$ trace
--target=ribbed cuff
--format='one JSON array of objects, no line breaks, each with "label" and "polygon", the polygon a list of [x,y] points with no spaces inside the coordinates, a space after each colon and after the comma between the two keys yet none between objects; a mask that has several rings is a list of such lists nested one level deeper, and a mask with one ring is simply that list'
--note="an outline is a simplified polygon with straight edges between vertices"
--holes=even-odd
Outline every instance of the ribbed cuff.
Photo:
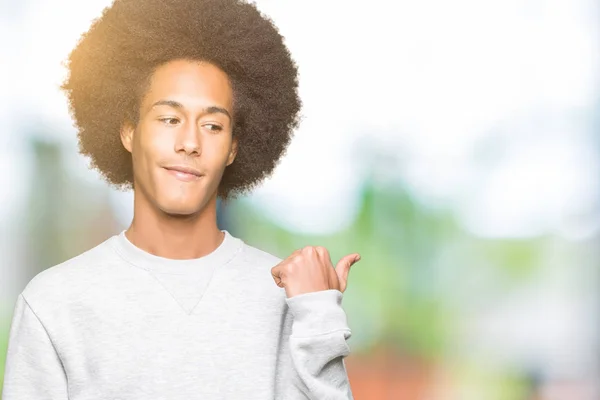
[{"label": "ribbed cuff", "polygon": [[298,337],[312,336],[326,333],[338,330],[350,330],[347,321],[346,314],[341,305],[343,296],[342,292],[336,289],[318,291],[300,294],[286,299],[287,304],[293,316],[292,335]]}]

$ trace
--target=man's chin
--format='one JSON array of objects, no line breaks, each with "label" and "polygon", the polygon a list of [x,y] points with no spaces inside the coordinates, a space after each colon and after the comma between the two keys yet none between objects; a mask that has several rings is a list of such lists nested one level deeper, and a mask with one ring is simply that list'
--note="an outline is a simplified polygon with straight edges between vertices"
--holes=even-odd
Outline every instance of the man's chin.
[{"label": "man's chin", "polygon": [[203,195],[196,195],[192,196],[165,196],[161,198],[156,198],[155,205],[164,215],[180,218],[188,218],[196,216],[200,214],[205,210],[210,207],[211,199]]},{"label": "man's chin", "polygon": [[187,206],[182,205],[172,206],[174,205],[160,207],[160,210],[166,215],[170,217],[184,219],[193,217],[198,215],[202,210],[197,204],[192,205],[185,205]]}]

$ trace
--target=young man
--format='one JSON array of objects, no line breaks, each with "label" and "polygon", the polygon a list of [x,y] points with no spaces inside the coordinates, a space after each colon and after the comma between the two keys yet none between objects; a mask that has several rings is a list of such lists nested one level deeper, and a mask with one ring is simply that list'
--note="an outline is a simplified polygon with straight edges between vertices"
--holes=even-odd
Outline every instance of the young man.
[{"label": "young man", "polygon": [[321,247],[304,247],[283,260],[248,245],[216,226],[216,197],[225,199],[251,189],[272,171],[289,142],[298,119],[297,69],[274,25],[253,6],[234,0],[116,0],[92,26],[69,56],[69,76],[63,85],[77,126],[80,149],[111,185],[134,190],[134,218],[129,228],[79,256],[43,271],[31,280],[18,298],[11,327],[3,392],[3,400],[228,399],[353,399],[343,359],[349,352],[347,341],[351,334],[341,302],[351,264],[359,260],[358,254],[347,255],[333,268],[327,251]]}]

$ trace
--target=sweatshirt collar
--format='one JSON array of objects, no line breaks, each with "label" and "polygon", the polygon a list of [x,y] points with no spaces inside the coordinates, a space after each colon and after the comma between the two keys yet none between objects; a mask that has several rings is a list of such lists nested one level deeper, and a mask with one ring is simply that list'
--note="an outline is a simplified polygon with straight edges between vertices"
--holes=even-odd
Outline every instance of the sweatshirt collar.
[{"label": "sweatshirt collar", "polygon": [[158,273],[181,274],[188,274],[222,265],[233,259],[242,248],[243,241],[233,236],[226,230],[220,230],[225,234],[223,240],[219,246],[210,253],[202,257],[193,259],[171,259],[157,256],[147,252],[136,246],[126,238],[124,229],[122,232],[114,236],[112,241],[115,251],[124,259],[131,264],[149,271]]}]

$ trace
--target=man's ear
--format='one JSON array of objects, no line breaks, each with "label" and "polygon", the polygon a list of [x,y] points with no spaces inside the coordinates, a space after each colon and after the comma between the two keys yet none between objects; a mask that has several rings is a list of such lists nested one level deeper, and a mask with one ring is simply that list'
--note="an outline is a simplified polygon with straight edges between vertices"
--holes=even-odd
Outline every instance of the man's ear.
[{"label": "man's ear", "polygon": [[232,147],[228,158],[227,165],[228,166],[232,164],[237,154],[238,144],[238,142],[236,138],[234,138],[232,143]]},{"label": "man's ear", "polygon": [[133,137],[135,129],[133,125],[129,122],[124,122],[121,127],[120,132],[121,141],[124,147],[127,151],[131,153],[132,151]]}]

